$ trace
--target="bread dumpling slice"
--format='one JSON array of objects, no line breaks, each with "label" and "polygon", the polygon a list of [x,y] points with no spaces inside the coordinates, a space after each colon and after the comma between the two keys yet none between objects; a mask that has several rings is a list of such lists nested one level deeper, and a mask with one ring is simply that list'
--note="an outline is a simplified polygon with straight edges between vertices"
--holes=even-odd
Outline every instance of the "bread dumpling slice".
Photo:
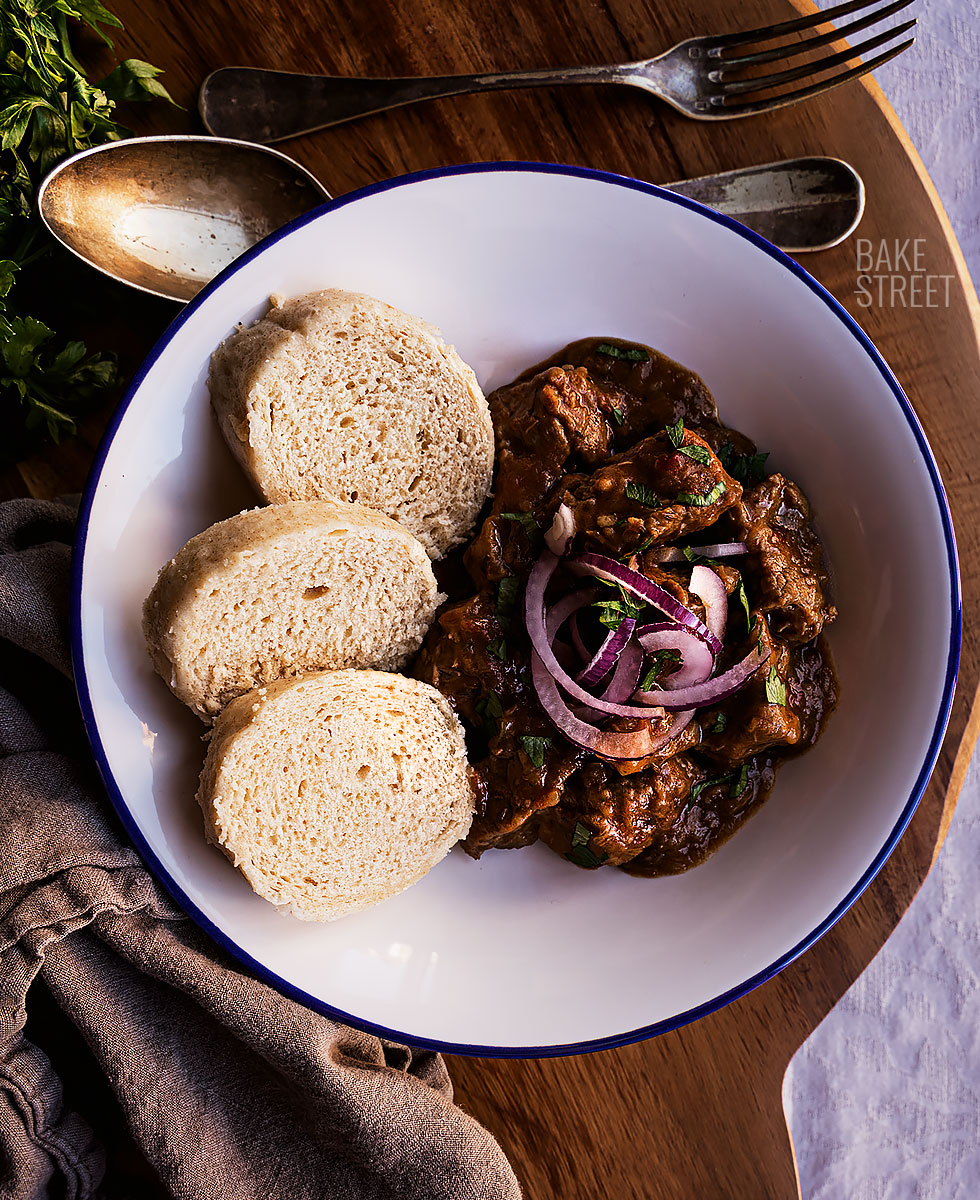
[{"label": "bread dumpling slice", "polygon": [[143,628],[154,665],[176,696],[207,721],[231,700],[261,684],[315,670],[350,668],[401,669],[418,650],[442,599],[427,554],[419,542],[398,523],[358,505],[330,501],[296,502],[247,511],[220,522],[192,538],[162,570],[144,606]]},{"label": "bread dumpling slice", "polygon": [[297,680],[283,680],[232,701],[219,716],[212,732],[198,792],[208,838],[224,851],[258,895],[304,920],[329,921],[374,905],[416,883],[468,832],[476,797],[460,724],[447,700],[431,686],[397,674],[351,670],[313,674]]},{"label": "bread dumpling slice", "polygon": [[402,522],[436,558],[467,537],[490,490],[494,453],[493,431],[488,407],[475,375],[434,326],[370,297],[333,288],[295,298],[273,297],[267,314],[258,322],[231,335],[212,355],[209,380],[211,401],[225,439],[258,490],[270,502],[331,497],[364,504]]}]

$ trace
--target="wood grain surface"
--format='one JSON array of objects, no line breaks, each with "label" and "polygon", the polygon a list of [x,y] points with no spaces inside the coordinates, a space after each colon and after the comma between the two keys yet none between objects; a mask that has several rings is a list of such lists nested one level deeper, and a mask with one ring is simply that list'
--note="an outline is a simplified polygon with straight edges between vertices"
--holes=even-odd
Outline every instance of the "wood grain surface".
[{"label": "wood grain surface", "polygon": [[[691,122],[637,92],[619,88],[507,93],[427,103],[284,144],[336,194],[401,172],[471,160],[529,159],[589,165],[658,182],[802,154],[830,154],[850,160],[866,178],[869,205],[859,234],[876,248],[917,239],[923,273],[948,280],[933,287],[939,307],[909,306],[909,291],[860,305],[854,241],[802,261],[851,311],[891,363],[925,426],[949,491],[963,569],[965,629],[961,675],[949,729],[931,784],[896,852],[863,897],[821,942],[772,981],[725,1009],[672,1034],[624,1049],[575,1058],[531,1061],[449,1060],[458,1102],[496,1133],[532,1200],[615,1198],[791,1198],[799,1191],[781,1100],[781,1083],[791,1055],[878,951],[922,884],[944,834],[978,730],[974,699],[980,674],[980,528],[975,478],[980,458],[978,304],[940,204],[916,154],[875,84],[851,84],[811,103],[749,120],[712,125]],[[783,20],[807,0],[747,0],[736,7],[719,0],[515,0],[510,6],[489,6],[478,0],[416,0],[396,5],[374,0],[243,0],[232,9],[216,0],[115,0],[127,30],[116,37],[118,55],[144,58],[164,68],[166,83],[184,109],[131,109],[125,116],[138,133],[195,130],[196,86],[212,68],[237,64],[354,74],[425,74],[617,61],[651,55],[685,36]],[[170,305],[124,292],[78,267],[87,305],[73,317],[94,344],[115,348],[132,368],[176,310]],[[79,489],[107,411],[87,419],[79,439],[37,455],[0,476],[0,493],[49,495]],[[94,71],[112,60],[90,41],[83,50]]]}]

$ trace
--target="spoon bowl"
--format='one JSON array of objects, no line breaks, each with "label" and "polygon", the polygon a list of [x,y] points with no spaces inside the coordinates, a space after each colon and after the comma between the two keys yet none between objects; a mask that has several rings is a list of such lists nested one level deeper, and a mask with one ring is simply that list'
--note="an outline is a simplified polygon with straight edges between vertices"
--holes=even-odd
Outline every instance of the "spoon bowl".
[{"label": "spoon bowl", "polygon": [[168,135],[128,139],[95,147],[63,161],[44,179],[37,199],[41,219],[52,234],[76,255],[108,276],[152,294],[183,302],[189,300],[216,274],[246,250],[286,223],[331,198],[329,192],[304,168],[283,153],[248,142],[202,136]]}]

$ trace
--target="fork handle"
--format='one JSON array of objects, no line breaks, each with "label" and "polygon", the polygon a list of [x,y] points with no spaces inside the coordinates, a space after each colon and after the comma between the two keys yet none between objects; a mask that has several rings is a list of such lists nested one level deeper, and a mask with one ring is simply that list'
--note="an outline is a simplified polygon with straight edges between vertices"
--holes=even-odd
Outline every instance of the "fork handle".
[{"label": "fork handle", "polygon": [[633,72],[633,64],[494,73],[404,78],[367,78],[315,75],[237,67],[221,68],[204,79],[199,96],[199,111],[205,127],[215,136],[269,143],[422,100],[442,98],[468,93],[530,87],[629,82]]}]

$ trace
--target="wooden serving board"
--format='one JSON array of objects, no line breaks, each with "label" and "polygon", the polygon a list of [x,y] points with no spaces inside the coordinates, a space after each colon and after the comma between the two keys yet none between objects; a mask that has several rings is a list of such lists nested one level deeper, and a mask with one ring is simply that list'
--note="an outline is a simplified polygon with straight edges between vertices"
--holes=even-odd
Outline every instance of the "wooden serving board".
[{"label": "wooden serving board", "polygon": [[[799,1187],[781,1102],[782,1079],[791,1056],[880,948],[918,890],[943,839],[977,734],[980,663],[980,512],[974,480],[980,457],[980,308],[936,193],[898,121],[875,84],[862,81],[798,107],[744,121],[707,125],[689,121],[642,95],[627,89],[536,91],[431,102],[294,141],[284,146],[337,194],[402,172],[471,160],[528,159],[588,165],[659,182],[796,155],[829,154],[847,159],[863,173],[869,197],[860,234],[881,264],[864,273],[886,276],[883,293],[859,291],[855,240],[802,261],[852,312],[891,363],[925,426],[949,491],[963,568],[965,630],[959,688],[940,761],[919,810],[896,851],[865,895],[823,940],[775,979],[741,1000],[681,1031],[620,1050],[559,1060],[501,1061],[452,1058],[457,1101],[495,1132],[532,1200],[594,1200],[596,1196],[676,1198],[795,1198]],[[127,30],[116,37],[119,57],[142,57],[164,68],[166,83],[185,111],[158,105],[125,114],[139,133],[194,130],[196,87],[210,69],[235,64],[365,75],[427,74],[616,61],[649,56],[692,34],[755,27],[809,10],[806,0],[684,0],[520,0],[492,7],[477,0],[418,0],[394,5],[378,0],[243,0],[232,10],[217,0],[115,0]],[[77,318],[94,343],[115,347],[132,368],[175,310],[165,303],[137,297],[83,274],[87,314]],[[88,420],[80,438],[35,457],[0,478],[3,493],[51,495],[80,488],[106,412]],[[95,69],[111,61],[90,41],[84,53]]]}]

